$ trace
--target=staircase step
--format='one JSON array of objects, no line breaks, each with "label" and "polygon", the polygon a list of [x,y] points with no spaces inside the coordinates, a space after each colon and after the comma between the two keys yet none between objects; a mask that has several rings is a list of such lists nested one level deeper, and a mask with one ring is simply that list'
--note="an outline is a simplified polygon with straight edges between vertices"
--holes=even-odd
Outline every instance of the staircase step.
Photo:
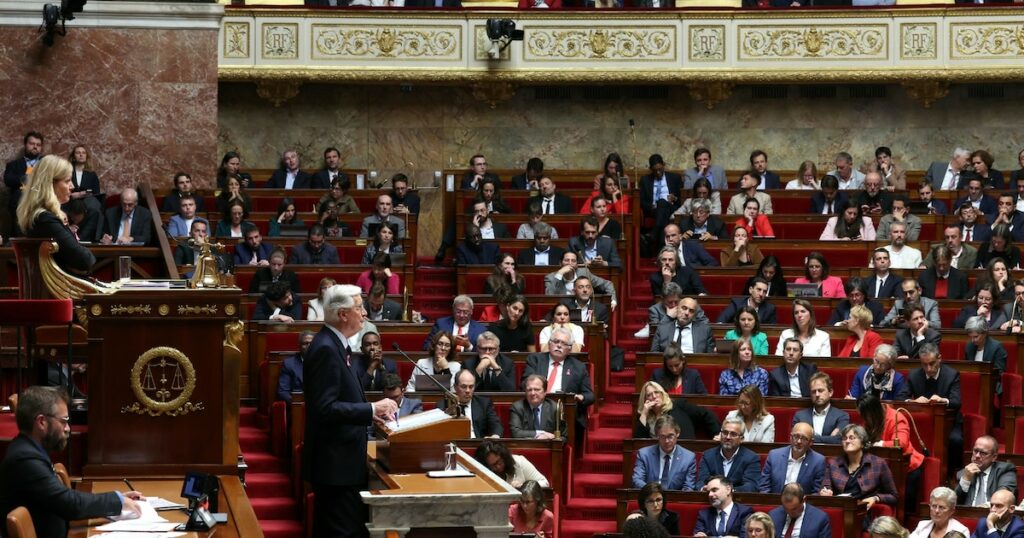
[{"label": "staircase step", "polygon": [[258,520],[295,520],[301,529],[301,524],[296,520],[298,505],[295,500],[290,497],[254,497],[250,495],[250,502],[256,515]]},{"label": "staircase step", "polygon": [[292,483],[289,475],[282,473],[253,473],[251,472],[246,474],[246,490],[248,497],[253,498],[280,497],[290,495],[292,488]]},{"label": "staircase step", "polygon": [[239,423],[240,427],[260,427],[259,421],[260,415],[257,408],[253,407],[243,407],[245,406],[239,408]]},{"label": "staircase step", "polygon": [[616,517],[617,504],[615,498],[581,498],[574,499],[562,509],[562,518],[563,522],[568,520],[615,521]]},{"label": "staircase step", "polygon": [[258,452],[265,452],[269,450],[269,432],[250,427],[239,427],[239,441],[240,447],[243,453]]},{"label": "staircase step", "polygon": [[602,498],[614,500],[616,497],[616,491],[623,486],[623,480],[621,472],[615,474],[607,473],[576,473],[574,476],[573,490],[574,500],[578,498]]},{"label": "staircase step", "polygon": [[613,517],[609,520],[565,520],[564,518],[560,528],[560,536],[563,538],[592,538],[596,534],[602,534],[615,533],[617,530],[617,524]]},{"label": "staircase step", "polygon": [[267,452],[261,452],[257,451],[244,454],[249,473],[277,473],[286,471],[286,461]]},{"label": "staircase step", "polygon": [[260,520],[259,524],[265,538],[303,538],[305,535],[303,524],[299,521],[293,519],[289,520]]},{"label": "staircase step", "polygon": [[623,449],[623,440],[632,437],[632,430],[628,428],[600,428],[588,433],[587,440],[587,453],[621,453]]},{"label": "staircase step", "polygon": [[575,473],[607,473],[612,474],[617,473],[621,473],[623,464],[623,457],[621,453],[619,454],[587,454],[580,460],[575,463],[576,467]]},{"label": "staircase step", "polygon": [[[609,385],[622,386],[634,386],[635,382],[635,367],[627,366],[623,371],[611,373],[609,379]],[[630,363],[630,358],[627,354],[626,362],[628,366]]]}]

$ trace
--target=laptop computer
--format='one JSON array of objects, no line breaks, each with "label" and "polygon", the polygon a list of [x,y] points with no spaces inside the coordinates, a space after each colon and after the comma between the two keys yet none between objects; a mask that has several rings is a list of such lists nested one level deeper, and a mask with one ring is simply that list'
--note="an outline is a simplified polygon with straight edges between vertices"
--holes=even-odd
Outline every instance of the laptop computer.
[{"label": "laptop computer", "polygon": [[821,292],[819,287],[817,284],[808,283],[804,284],[787,284],[787,293],[789,297],[821,297]]},{"label": "laptop computer", "polygon": [[[437,382],[438,383],[445,387],[452,387],[452,374],[440,374],[428,375],[420,374],[416,375],[414,384],[416,392],[441,392],[440,386],[439,388]],[[428,379],[429,378],[433,378],[437,383]]]}]

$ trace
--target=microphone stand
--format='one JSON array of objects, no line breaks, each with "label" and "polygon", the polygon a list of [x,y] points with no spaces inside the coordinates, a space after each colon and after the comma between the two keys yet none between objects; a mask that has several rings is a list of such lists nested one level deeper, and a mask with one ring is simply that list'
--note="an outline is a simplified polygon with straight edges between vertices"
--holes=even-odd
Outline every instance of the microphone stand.
[{"label": "microphone stand", "polygon": [[629,125],[632,145],[634,166],[634,176],[635,188],[639,189],[639,184],[640,178],[638,170],[638,162],[636,137],[635,126],[635,121],[630,118]]},{"label": "microphone stand", "polygon": [[442,390],[448,403],[447,413],[452,416],[457,418],[462,416],[461,409],[458,403],[458,399],[456,395],[437,380],[429,373],[421,367],[405,353],[397,342],[392,342],[392,348],[401,354],[404,359],[413,364],[414,368],[423,374]]}]

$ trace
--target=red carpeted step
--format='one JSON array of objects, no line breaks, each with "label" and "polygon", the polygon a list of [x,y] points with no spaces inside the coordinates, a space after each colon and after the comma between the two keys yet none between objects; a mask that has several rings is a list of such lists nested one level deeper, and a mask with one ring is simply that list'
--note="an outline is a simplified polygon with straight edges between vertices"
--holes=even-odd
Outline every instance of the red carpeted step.
[{"label": "red carpeted step", "polygon": [[263,520],[286,520],[290,519],[301,525],[296,518],[298,513],[298,505],[295,500],[290,497],[278,496],[280,497],[255,497],[250,494],[250,502],[257,518],[262,523]]},{"label": "red carpeted step", "polygon": [[253,452],[244,453],[245,461],[248,466],[248,473],[279,473],[288,471],[287,462],[278,457],[266,452],[257,451]]},{"label": "red carpeted step", "polygon": [[607,453],[609,454],[587,454],[581,459],[574,462],[576,473],[622,473],[623,457],[621,453],[619,454]]},{"label": "red carpeted step", "polygon": [[267,431],[249,427],[239,427],[239,441],[240,447],[243,453],[254,452],[264,452],[269,451],[269,434]]},{"label": "red carpeted step", "polygon": [[291,520],[260,520],[259,524],[265,538],[303,538],[305,535],[302,523],[293,519]]},{"label": "red carpeted step", "polygon": [[634,394],[635,389],[632,385],[624,387],[622,386],[613,385],[606,388],[605,400],[608,402],[622,404],[631,404],[635,405],[637,400]]},{"label": "red carpeted step", "polygon": [[602,534],[615,533],[617,530],[617,524],[614,518],[606,520],[564,520],[560,528],[561,538],[592,538],[596,534]]},{"label": "red carpeted step", "polygon": [[572,483],[574,500],[578,498],[598,498],[615,499],[616,495],[616,490],[623,487],[623,480],[621,472],[615,474],[607,473],[575,473],[573,484]]},{"label": "red carpeted step", "polygon": [[[631,387],[635,385],[635,369],[631,367],[631,357],[627,355],[626,360],[627,368],[619,372],[612,372],[609,378],[609,385],[614,386],[629,386]],[[633,358],[635,359],[635,354]]]},{"label": "red carpeted step", "polygon": [[621,453],[623,449],[623,439],[632,438],[632,429],[628,428],[598,428],[588,433],[587,438],[587,453]]},{"label": "red carpeted step", "polygon": [[620,414],[610,414],[602,412],[597,417],[596,422],[600,428],[629,429],[631,432],[634,425],[634,416],[631,414],[624,415]]},{"label": "red carpeted step", "polygon": [[259,417],[258,408],[244,406],[239,408],[239,423],[240,427],[261,427],[258,423]]},{"label": "red carpeted step", "polygon": [[292,484],[289,475],[282,473],[256,473],[250,472],[246,474],[246,493],[250,498],[281,497],[291,494]]},{"label": "red carpeted step", "polygon": [[562,508],[562,516],[563,522],[567,520],[599,520],[614,521],[616,516],[616,500],[613,498],[574,498]]}]

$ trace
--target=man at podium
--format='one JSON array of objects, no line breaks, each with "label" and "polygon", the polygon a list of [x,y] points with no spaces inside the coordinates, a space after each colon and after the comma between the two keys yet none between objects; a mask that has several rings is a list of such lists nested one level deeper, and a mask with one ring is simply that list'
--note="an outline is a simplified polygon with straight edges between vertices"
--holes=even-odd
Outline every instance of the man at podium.
[{"label": "man at podium", "polygon": [[368,471],[365,462],[367,450],[367,427],[374,422],[395,418],[398,406],[388,397],[372,403],[366,402],[358,372],[360,362],[354,359],[348,340],[361,331],[366,313],[362,302],[361,289],[352,285],[334,285],[324,293],[324,326],[314,338],[303,366],[307,415],[303,461],[303,478],[311,482],[315,496],[313,535],[320,537],[367,537],[368,512],[360,497],[360,491],[368,487]]}]

